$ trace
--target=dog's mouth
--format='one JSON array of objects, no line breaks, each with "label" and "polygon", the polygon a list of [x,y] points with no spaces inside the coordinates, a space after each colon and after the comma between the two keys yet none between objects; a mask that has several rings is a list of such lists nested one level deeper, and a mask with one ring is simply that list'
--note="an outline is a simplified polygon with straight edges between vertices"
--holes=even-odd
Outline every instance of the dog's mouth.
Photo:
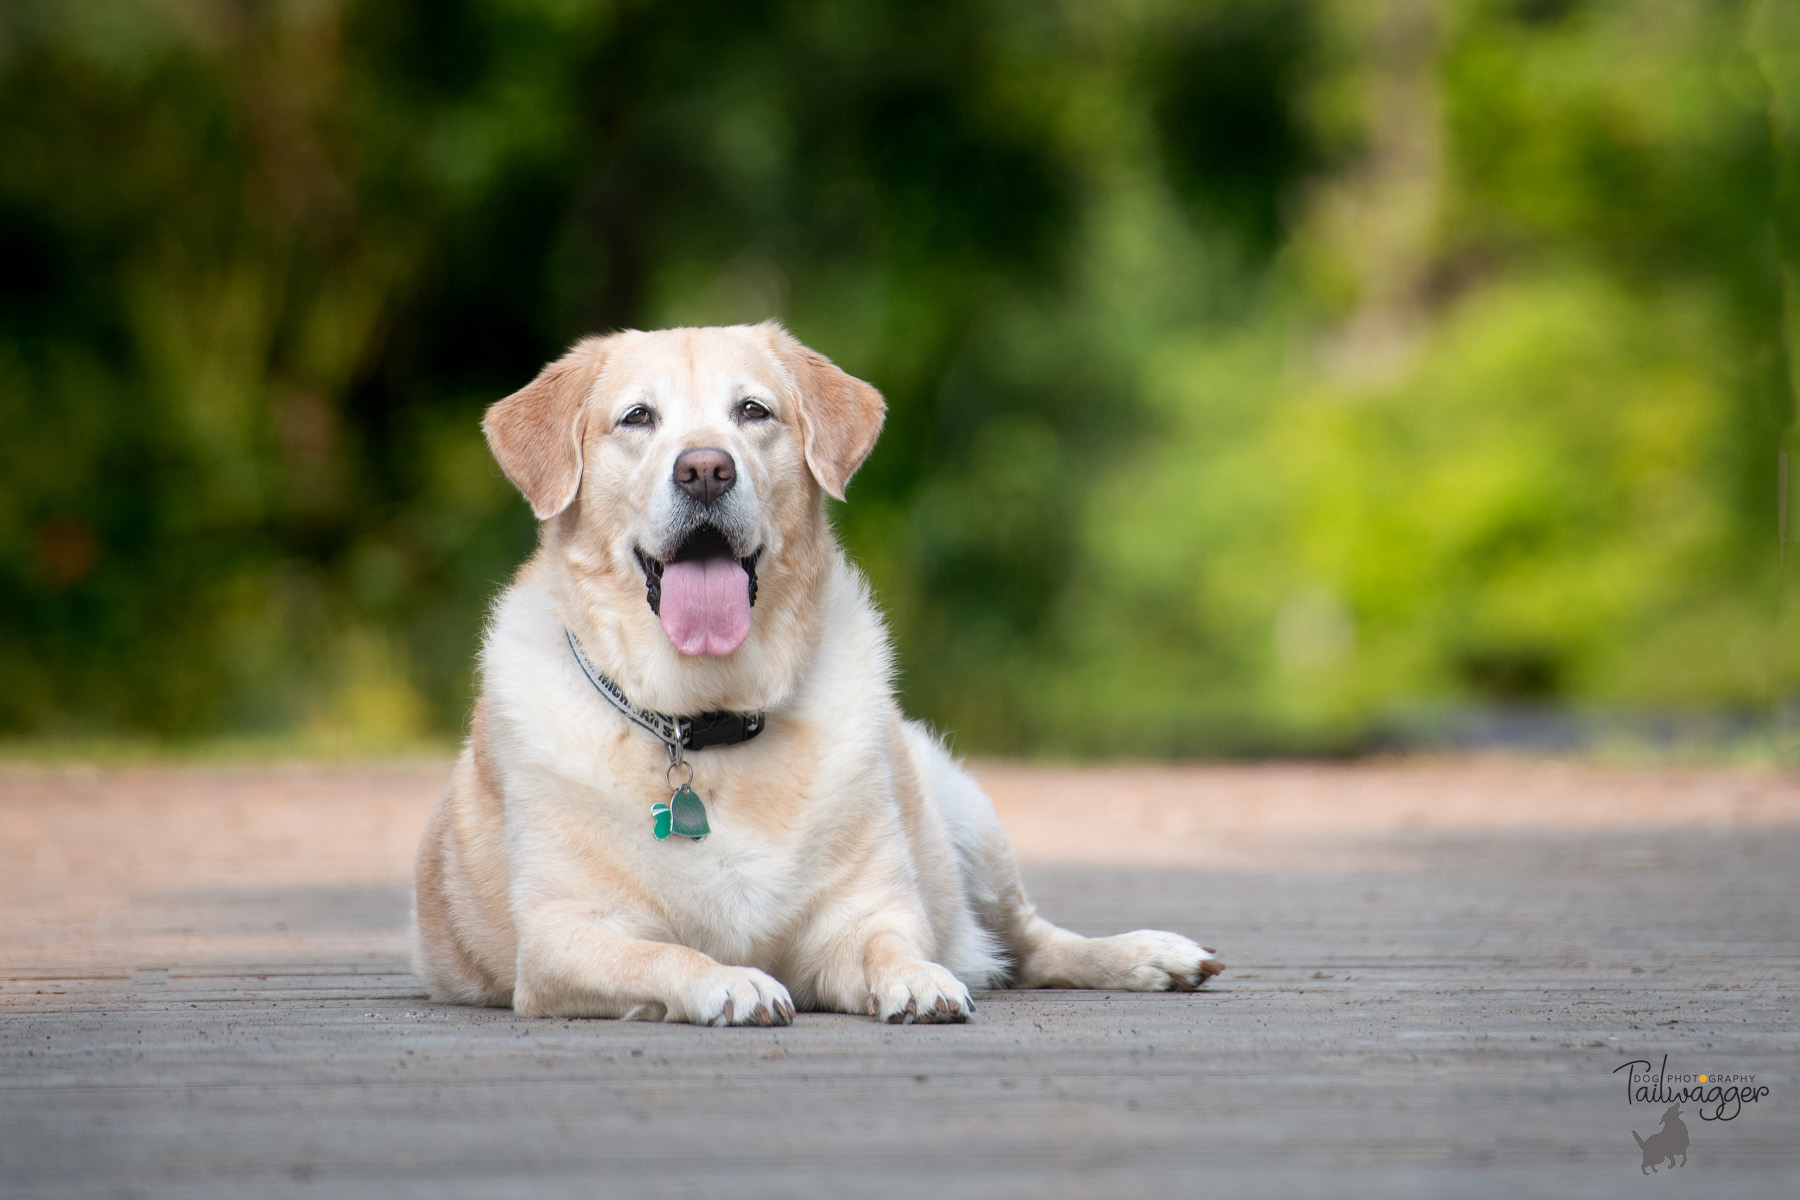
[{"label": "dog's mouth", "polygon": [[711,525],[704,525],[685,536],[665,560],[654,557],[639,547],[634,551],[645,576],[647,601],[675,648],[686,656],[733,654],[747,636],[757,588],[756,564],[761,549],[740,557],[723,532]]}]

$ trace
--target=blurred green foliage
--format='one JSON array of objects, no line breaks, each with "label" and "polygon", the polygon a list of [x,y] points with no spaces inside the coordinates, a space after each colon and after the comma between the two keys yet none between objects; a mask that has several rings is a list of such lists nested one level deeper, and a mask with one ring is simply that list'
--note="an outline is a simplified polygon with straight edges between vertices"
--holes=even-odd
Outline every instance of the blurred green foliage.
[{"label": "blurred green foliage", "polygon": [[1779,5],[1690,0],[1175,0],[655,3],[648,0],[13,0],[0,15],[0,733],[41,737],[287,735],[376,748],[455,732],[464,716],[483,605],[532,544],[532,524],[479,440],[479,412],[585,331],[776,317],[889,396],[889,428],[836,519],[893,618],[909,706],[979,750],[1143,754],[1347,750],[1439,712],[1494,705],[1753,713],[1779,689],[1777,452],[1793,419],[1786,263],[1795,262],[1800,32]]}]

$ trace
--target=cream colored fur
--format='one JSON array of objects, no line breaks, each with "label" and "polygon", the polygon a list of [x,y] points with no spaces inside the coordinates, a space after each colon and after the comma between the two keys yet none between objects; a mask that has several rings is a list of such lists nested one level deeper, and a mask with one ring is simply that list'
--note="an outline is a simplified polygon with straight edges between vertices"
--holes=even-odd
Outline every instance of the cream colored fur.
[{"label": "cream colored fur", "polygon": [[[413,939],[415,967],[436,1000],[513,1007],[524,1015],[665,1019],[703,1024],[787,1024],[797,1008],[865,1013],[892,1021],[967,1020],[971,988],[1061,986],[1155,990],[1196,987],[1221,968],[1212,953],[1175,934],[1148,931],[1087,940],[1040,919],[1022,889],[1009,842],[986,796],[925,729],[903,718],[893,696],[887,635],[862,579],[835,544],[824,512],[872,446],[884,413],[879,395],[770,324],[751,327],[634,332],[583,341],[523,390],[493,406],[484,424],[496,456],[542,520],[540,548],[494,605],[481,656],[482,691],[463,752],[420,845]],[[649,607],[634,548],[665,548],[679,506],[671,476],[675,455],[690,447],[722,447],[738,464],[729,520],[761,550],[750,635],[732,655],[688,658],[677,652]],[[652,838],[650,806],[668,798],[666,749],[609,705],[581,674],[563,630],[577,635],[592,662],[641,706],[680,715],[721,709],[767,713],[767,731],[750,742],[689,753],[713,832],[702,841]],[[740,419],[746,399],[764,405],[768,419]],[[655,414],[651,424],[627,422],[640,409]]]}]

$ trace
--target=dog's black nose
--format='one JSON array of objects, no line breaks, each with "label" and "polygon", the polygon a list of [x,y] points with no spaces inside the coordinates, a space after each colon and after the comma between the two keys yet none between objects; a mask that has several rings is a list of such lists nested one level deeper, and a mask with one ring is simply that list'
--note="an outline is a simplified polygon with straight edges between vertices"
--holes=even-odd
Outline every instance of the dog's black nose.
[{"label": "dog's black nose", "polygon": [[736,480],[735,462],[729,454],[720,448],[694,448],[682,452],[674,462],[673,480],[689,497],[709,505],[719,500],[734,487]]}]

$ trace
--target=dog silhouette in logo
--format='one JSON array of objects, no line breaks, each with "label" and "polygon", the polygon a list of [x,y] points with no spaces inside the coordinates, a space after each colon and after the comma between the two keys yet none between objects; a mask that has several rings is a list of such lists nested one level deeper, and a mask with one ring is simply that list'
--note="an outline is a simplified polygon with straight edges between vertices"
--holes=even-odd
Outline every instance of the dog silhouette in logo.
[{"label": "dog silhouette in logo", "polygon": [[[1640,1147],[1643,1157],[1641,1173],[1655,1173],[1659,1164],[1666,1162],[1671,1167],[1679,1165],[1685,1167],[1689,1140],[1688,1129],[1680,1118],[1681,1107],[1679,1103],[1669,1106],[1661,1120],[1662,1129],[1648,1138],[1639,1137],[1634,1130],[1631,1134]],[[1681,1160],[1679,1164],[1675,1162],[1677,1155]]]}]

